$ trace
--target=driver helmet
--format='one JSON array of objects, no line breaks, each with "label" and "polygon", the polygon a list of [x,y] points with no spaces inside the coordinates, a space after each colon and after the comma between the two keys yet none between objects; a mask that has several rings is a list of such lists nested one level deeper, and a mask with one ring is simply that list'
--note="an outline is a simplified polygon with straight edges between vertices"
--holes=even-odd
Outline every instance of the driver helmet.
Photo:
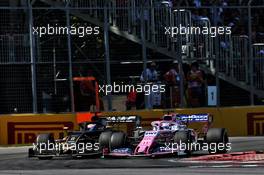
[{"label": "driver helmet", "polygon": [[170,123],[169,123],[165,122],[167,123],[162,123],[161,126],[162,129],[165,130],[170,130]]},{"label": "driver helmet", "polygon": [[88,124],[86,127],[86,129],[91,131],[92,130],[95,128],[96,124]]}]

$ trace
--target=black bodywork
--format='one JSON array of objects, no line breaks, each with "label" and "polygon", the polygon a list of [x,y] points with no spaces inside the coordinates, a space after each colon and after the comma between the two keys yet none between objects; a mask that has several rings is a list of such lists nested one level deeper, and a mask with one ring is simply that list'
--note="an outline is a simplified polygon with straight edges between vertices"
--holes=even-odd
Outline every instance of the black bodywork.
[{"label": "black bodywork", "polygon": [[[66,136],[62,139],[56,140],[53,139],[52,135],[48,134],[41,134],[37,137],[34,148],[30,148],[28,154],[29,157],[37,157],[40,159],[50,159],[57,156],[67,156],[76,157],[93,155],[102,155],[102,150],[99,144],[99,138],[102,132],[118,132],[113,127],[122,123],[135,123],[135,127],[140,126],[140,117],[136,116],[131,117],[131,116],[125,117],[127,116],[118,117],[114,117],[101,117],[99,118],[95,117],[92,122],[86,122],[79,124],[80,130],[78,131],[73,131],[67,132]],[[49,147],[42,148],[40,144],[46,144],[51,143],[58,146],[47,148]]]}]

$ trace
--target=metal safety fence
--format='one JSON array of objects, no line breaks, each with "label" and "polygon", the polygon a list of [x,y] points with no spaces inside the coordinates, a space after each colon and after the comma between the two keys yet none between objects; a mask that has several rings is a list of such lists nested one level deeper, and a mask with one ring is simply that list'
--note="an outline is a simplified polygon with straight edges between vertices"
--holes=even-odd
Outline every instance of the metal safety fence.
[{"label": "metal safety fence", "polygon": [[254,86],[258,89],[264,89],[264,43],[257,43],[253,45],[253,53],[254,63],[253,67],[254,71],[253,70]]},{"label": "metal safety fence", "polygon": [[[264,69],[263,65],[264,47],[262,42],[254,44],[250,35],[246,34],[221,35],[213,36],[201,32],[195,33],[189,33],[194,30],[209,29],[216,26],[211,17],[216,7],[209,7],[202,9],[208,12],[209,16],[198,16],[193,8],[176,7],[170,1],[114,0],[107,1],[101,0],[59,0],[55,1],[47,0],[40,1],[50,6],[42,6],[27,4],[21,8],[11,7],[1,7],[0,12],[0,51],[1,81],[1,97],[8,99],[1,102],[0,108],[2,113],[23,112],[67,112],[74,111],[74,86],[73,77],[80,76],[96,76],[101,84],[111,84],[115,81],[121,83],[138,81],[143,69],[152,61],[156,61],[160,69],[158,73],[161,80],[165,72],[169,70],[169,64],[176,60],[179,64],[180,83],[177,92],[177,98],[181,97],[178,106],[184,106],[184,100],[188,99],[187,88],[188,81],[187,76],[189,66],[193,61],[198,61],[202,69],[216,76],[216,80],[220,77],[226,81],[231,81],[238,86],[250,92],[251,96],[259,95],[254,90],[264,91]],[[51,27],[74,28],[81,31],[83,26],[88,27],[94,34],[87,36],[81,36],[70,33],[61,35],[49,34],[45,33],[41,36],[33,33],[33,28],[41,32],[41,27]],[[108,109],[112,110],[111,103],[118,97],[102,94],[108,101]],[[242,7],[244,16],[248,15],[248,7]],[[127,94],[118,94],[123,97],[123,106]],[[216,81],[216,85],[219,89],[220,83]],[[187,64],[187,70],[182,66]],[[50,33],[56,33],[55,29]],[[249,27],[245,25],[246,31]]]}]

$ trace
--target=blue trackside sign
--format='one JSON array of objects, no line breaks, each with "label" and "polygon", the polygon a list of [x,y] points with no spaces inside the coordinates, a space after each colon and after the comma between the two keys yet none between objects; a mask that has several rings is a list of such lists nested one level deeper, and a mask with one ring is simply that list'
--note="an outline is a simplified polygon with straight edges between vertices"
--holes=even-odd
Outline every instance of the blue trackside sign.
[{"label": "blue trackside sign", "polygon": [[179,120],[185,121],[196,122],[204,122],[209,120],[209,114],[193,114],[189,115],[183,114],[178,114],[177,116]]}]

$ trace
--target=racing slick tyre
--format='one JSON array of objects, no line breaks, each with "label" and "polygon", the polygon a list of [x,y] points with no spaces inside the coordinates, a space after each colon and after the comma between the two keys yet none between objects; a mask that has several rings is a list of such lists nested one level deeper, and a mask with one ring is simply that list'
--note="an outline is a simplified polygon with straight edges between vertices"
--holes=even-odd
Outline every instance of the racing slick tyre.
[{"label": "racing slick tyre", "polygon": [[[208,146],[209,149],[208,150],[210,154],[211,154],[218,153],[216,154],[222,153],[226,153],[227,151],[227,144],[229,141],[227,131],[225,128],[210,128],[207,133],[206,135],[206,139]],[[221,145],[221,150],[220,147],[220,143]]]},{"label": "racing slick tyre", "polygon": [[[53,154],[54,149],[53,151],[55,145],[54,144],[55,143],[53,135],[49,133],[50,134],[39,134],[36,139],[36,142],[40,150],[41,149],[42,151],[43,152],[38,154],[43,155],[45,156],[38,156],[38,159],[43,160],[49,160],[53,158],[53,156],[49,156],[49,154]],[[53,148],[51,145],[53,144]]]},{"label": "racing slick tyre", "polygon": [[52,156],[47,156],[43,157],[38,157],[39,160],[50,160],[54,157]]},{"label": "racing slick tyre", "polygon": [[183,147],[185,149],[184,151],[188,156],[191,155],[192,150],[191,149],[190,147],[192,142],[191,132],[189,131],[179,131],[175,133],[174,138],[174,143],[177,143],[178,147],[180,146],[182,151]]},{"label": "racing slick tyre", "polygon": [[123,132],[114,132],[111,137],[110,144],[110,148],[112,149],[124,147],[126,143],[127,137],[125,133]]},{"label": "racing slick tyre", "polygon": [[52,134],[48,133],[49,134],[39,134],[37,137],[36,142],[39,143],[49,143],[47,142],[53,143],[54,142],[54,138],[53,138]]},{"label": "racing slick tyre", "polygon": [[106,131],[108,132],[102,132],[99,137],[99,142],[100,148],[110,148],[109,143],[110,145],[110,141],[112,134],[112,132],[110,131]]}]

